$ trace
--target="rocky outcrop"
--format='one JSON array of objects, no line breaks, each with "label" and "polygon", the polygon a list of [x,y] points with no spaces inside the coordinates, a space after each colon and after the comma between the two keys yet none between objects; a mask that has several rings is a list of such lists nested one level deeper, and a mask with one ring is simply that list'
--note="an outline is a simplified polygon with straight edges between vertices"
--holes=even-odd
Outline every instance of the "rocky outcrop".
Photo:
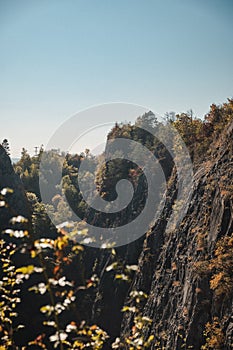
[{"label": "rocky outcrop", "polygon": [[[215,349],[232,349],[233,339],[233,292],[216,294],[214,288],[210,289],[210,281],[211,275],[208,270],[209,263],[215,256],[216,244],[224,237],[230,237],[233,233],[233,123],[224,132],[221,140],[216,141],[209,159],[196,170],[194,179],[195,187],[188,209],[187,213],[182,222],[172,233],[166,234],[166,224],[170,215],[175,198],[176,186],[170,187],[171,194],[168,198],[161,218],[146,236],[143,249],[139,259],[139,269],[130,290],[141,290],[148,294],[148,299],[140,311],[142,316],[148,316],[152,321],[150,325],[142,329],[142,334],[145,338],[150,335],[154,335],[154,342],[150,348],[158,349],[155,344],[158,340],[162,349],[200,349],[206,341],[204,331],[207,323],[214,324],[214,320],[218,320],[216,327],[223,336],[213,347]],[[129,336],[132,329],[133,314],[126,312],[123,319],[121,335],[122,339]],[[133,305],[133,300],[127,298],[127,305]]]}]

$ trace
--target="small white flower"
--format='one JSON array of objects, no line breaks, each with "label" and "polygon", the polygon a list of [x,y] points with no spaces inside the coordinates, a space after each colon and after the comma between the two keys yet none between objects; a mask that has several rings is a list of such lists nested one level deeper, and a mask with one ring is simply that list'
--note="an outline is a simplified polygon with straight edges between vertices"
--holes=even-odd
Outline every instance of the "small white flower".
[{"label": "small white flower", "polygon": [[63,304],[64,306],[68,306],[71,302],[70,299],[66,298],[68,299],[65,299]]},{"label": "small white flower", "polygon": [[34,266],[36,267],[34,267],[34,272],[41,273],[39,272],[43,272],[43,268],[39,267]]},{"label": "small white flower", "polygon": [[5,194],[6,196],[7,190],[6,188],[5,188],[3,189],[2,189],[0,193],[4,196]]},{"label": "small white flower", "polygon": [[49,281],[49,283],[53,285],[57,285],[58,283],[58,281],[52,278],[50,278]]},{"label": "small white flower", "polygon": [[55,334],[50,336],[49,338],[51,342],[59,341],[59,339],[63,341],[64,340],[66,339],[68,335],[63,331],[59,332],[61,333],[56,332]]},{"label": "small white flower", "polygon": [[4,196],[8,193],[13,193],[13,190],[9,188],[3,188],[0,193]]},{"label": "small white flower", "polygon": [[25,231],[21,230],[15,230],[13,234],[15,236],[13,237],[19,238],[23,238],[25,235]]},{"label": "small white flower", "polygon": [[58,284],[63,287],[63,286],[67,285],[72,286],[72,283],[68,282],[70,281],[67,281],[65,276],[61,277],[58,281]]},{"label": "small white flower", "polygon": [[49,339],[51,342],[54,342],[58,340],[59,338],[58,339],[58,334],[57,333],[55,334],[50,336]]},{"label": "small white flower", "polygon": [[46,293],[47,288],[45,284],[46,283],[39,283],[38,286],[39,293],[43,295],[44,294]]},{"label": "small white flower", "polygon": [[75,331],[77,330],[77,326],[72,324],[68,324],[66,327],[66,332],[70,332]]},{"label": "small white flower", "polygon": [[5,232],[3,233],[12,234],[14,233],[14,230],[10,229],[7,229],[3,231]]},{"label": "small white flower", "polygon": [[10,220],[13,224],[18,223],[23,223],[28,222],[28,218],[27,220],[24,216],[19,215],[15,217],[14,217]]},{"label": "small white flower", "polygon": [[65,282],[66,278],[65,277],[61,277],[58,281],[58,284],[63,287],[64,286],[66,285],[66,280]]}]

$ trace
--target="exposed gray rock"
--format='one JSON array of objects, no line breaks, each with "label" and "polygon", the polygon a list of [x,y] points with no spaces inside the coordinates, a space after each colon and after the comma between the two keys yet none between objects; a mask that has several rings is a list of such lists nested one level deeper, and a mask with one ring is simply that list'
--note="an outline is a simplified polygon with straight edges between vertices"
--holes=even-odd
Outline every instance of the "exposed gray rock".
[{"label": "exposed gray rock", "polygon": [[[219,318],[221,328],[226,336],[224,345],[220,349],[233,349],[233,310],[232,306],[233,290],[231,296],[217,298],[209,287],[209,277],[205,274],[201,275],[197,273],[195,266],[196,262],[211,259],[217,242],[221,237],[230,236],[233,232],[233,123],[224,134],[218,149],[214,148],[209,160],[202,164],[195,174],[195,188],[185,217],[179,227],[170,234],[165,233],[166,225],[175,197],[176,186],[170,187],[171,194],[166,204],[162,217],[147,235],[144,244],[143,250],[139,259],[139,271],[135,277],[131,290],[141,290],[147,293],[149,297],[141,310],[141,314],[152,319],[151,326],[142,330],[144,336],[154,335],[156,340],[160,340],[161,348],[170,350],[181,349],[190,347],[197,350],[206,342],[203,333],[207,322],[212,322],[215,316]],[[121,339],[129,336],[132,326],[133,314],[125,313],[122,324]],[[133,305],[133,301],[128,298],[127,305]],[[158,349],[153,343],[150,349]]]}]

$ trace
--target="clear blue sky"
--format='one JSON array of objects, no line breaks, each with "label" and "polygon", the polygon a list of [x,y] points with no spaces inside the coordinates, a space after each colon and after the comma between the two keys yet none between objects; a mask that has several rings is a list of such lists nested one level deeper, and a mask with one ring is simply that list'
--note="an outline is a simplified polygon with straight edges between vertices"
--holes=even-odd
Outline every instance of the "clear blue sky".
[{"label": "clear blue sky", "polygon": [[25,146],[31,153],[35,145],[46,144],[53,131],[66,119],[81,109],[97,104],[116,101],[135,103],[148,107],[158,113],[163,114],[168,111],[182,112],[192,108],[196,116],[203,117],[212,102],[221,103],[233,95],[233,0],[215,0],[98,0],[55,0],[0,0],[0,117],[1,122],[0,139],[9,138],[13,156],[19,156],[21,148]]}]

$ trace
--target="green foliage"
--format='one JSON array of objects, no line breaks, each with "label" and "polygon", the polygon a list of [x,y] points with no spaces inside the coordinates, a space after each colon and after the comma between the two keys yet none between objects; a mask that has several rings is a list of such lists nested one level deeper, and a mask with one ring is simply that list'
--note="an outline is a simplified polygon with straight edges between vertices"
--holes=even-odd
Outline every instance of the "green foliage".
[{"label": "green foliage", "polygon": [[112,345],[112,349],[120,349],[139,350],[150,349],[152,345],[156,345],[156,349],[159,349],[155,343],[154,335],[151,335],[145,338],[144,334],[145,330],[151,326],[152,320],[148,317],[142,316],[140,311],[140,307],[148,297],[143,291],[131,291],[130,296],[134,302],[135,306],[127,306],[127,305],[122,308],[122,312],[127,312],[133,314],[133,325],[130,334],[123,339],[117,338]]},{"label": "green foliage", "polygon": [[[20,285],[23,281],[22,277],[29,273],[29,269],[26,271],[17,269],[13,261],[13,259],[18,249],[17,244],[2,238],[0,240],[0,254],[1,260],[0,273],[1,277],[0,284],[0,332],[1,338],[0,345],[5,349],[16,347],[15,346],[13,334],[24,327],[23,325],[17,323],[17,306],[21,301],[19,295],[20,289]],[[22,238],[28,234],[28,231],[24,230],[16,230],[10,229],[5,231],[5,235],[9,234],[17,238]],[[9,208],[6,195],[14,192],[8,188],[1,189],[0,200],[5,205],[1,205]],[[23,224],[27,223],[27,219],[21,216],[11,218],[11,224]],[[30,269],[30,274],[35,269],[33,265]]]},{"label": "green foliage", "polygon": [[1,337],[0,346],[4,346],[6,348],[10,348],[14,346],[14,342],[13,335],[16,331],[24,326],[16,323],[18,313],[17,315],[16,308],[17,304],[21,302],[19,295],[19,285],[21,281],[19,278],[18,273],[12,261],[12,257],[15,253],[16,249],[16,245],[6,243],[3,239],[0,242],[1,267],[1,271],[0,292],[1,296],[0,299],[0,331]]},{"label": "green foliage", "polygon": [[23,183],[25,190],[29,192],[33,192],[39,199],[40,197],[39,184],[39,164],[40,160],[43,150],[41,149],[38,156],[32,157],[30,157],[30,156],[25,148],[23,148],[21,153],[21,157],[20,159],[14,166],[16,172],[20,177]]},{"label": "green foliage", "polygon": [[223,104],[224,105],[217,106],[214,104],[211,105],[209,113],[205,116],[204,120],[199,119],[193,117],[192,111],[190,112],[173,115],[171,122],[179,132],[189,150],[191,157],[195,162],[199,163],[204,160],[206,156],[208,156],[210,150],[210,146],[212,142],[217,140],[220,133],[222,133],[224,129],[233,119],[233,99],[228,99],[228,102]]},{"label": "green foliage", "polygon": [[[94,286],[98,281],[97,276],[92,276],[87,280],[84,279],[84,285],[77,286],[73,280],[69,280],[65,274],[66,267],[72,264],[73,259],[77,261],[78,255],[82,254],[84,249],[81,245],[73,244],[63,230],[58,233],[56,239],[42,237],[38,239],[34,235],[33,230],[37,229],[36,225],[31,226],[29,220],[21,216],[14,216],[10,221],[11,225],[17,226],[5,230],[0,241],[1,269],[0,292],[1,290],[0,307],[0,328],[1,338],[0,345],[5,349],[19,349],[15,339],[17,332],[27,331],[26,326],[22,324],[17,323],[18,318],[22,318],[18,309],[22,302],[21,296],[26,287],[30,293],[34,293],[35,297],[32,299],[37,306],[39,297],[48,302],[42,305],[39,303],[36,317],[42,320],[42,324],[37,326],[39,331],[48,327],[54,331],[48,331],[49,337],[45,336],[46,330],[37,335],[35,339],[29,339],[26,345],[28,349],[36,347],[46,349],[46,348],[75,349],[92,349],[101,350],[108,337],[107,333],[96,325],[88,326],[85,321],[76,322],[69,318],[74,316],[74,310],[77,306],[76,302],[76,294],[79,290],[83,291],[88,290]],[[5,194],[13,192],[9,189],[3,189],[1,192],[1,202],[10,209]],[[38,211],[38,203],[35,195],[29,193],[29,197],[34,206],[34,210]],[[26,258],[30,263],[16,266],[25,259],[25,247],[30,253],[30,258]],[[13,237],[17,239],[16,243],[10,243],[7,241],[9,236]],[[42,277],[34,278],[35,273]],[[37,317],[40,312],[42,317]]]}]

